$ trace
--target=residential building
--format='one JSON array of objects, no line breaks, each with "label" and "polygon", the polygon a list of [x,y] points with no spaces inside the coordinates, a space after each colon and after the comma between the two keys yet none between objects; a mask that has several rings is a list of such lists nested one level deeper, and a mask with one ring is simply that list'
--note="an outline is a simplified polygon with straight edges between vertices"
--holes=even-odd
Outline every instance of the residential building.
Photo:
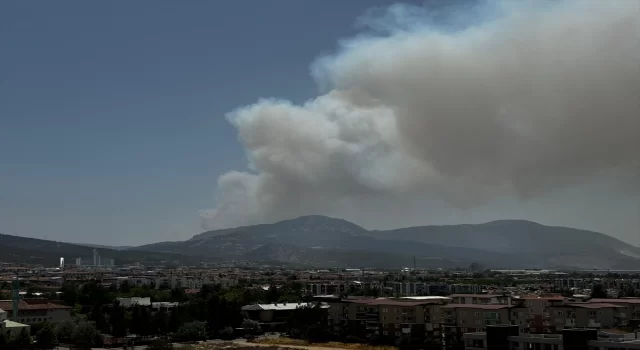
[{"label": "residential building", "polygon": [[287,303],[260,304],[245,305],[240,309],[246,313],[249,318],[258,322],[263,330],[275,331],[280,329],[284,330],[287,323],[291,316],[291,313],[295,310],[302,307],[318,307],[326,312],[329,309],[329,305],[325,304],[301,303]]},{"label": "residential building", "polygon": [[608,303],[584,302],[575,302],[549,307],[551,325],[558,333],[566,328],[593,328],[597,329],[604,328],[609,328],[626,324],[626,315],[624,306]]},{"label": "residential building", "polygon": [[330,300],[326,298],[324,300],[330,305],[328,321],[333,332],[337,334],[352,335],[363,337],[378,337],[398,341],[404,338],[413,339],[437,338],[440,334],[440,309],[450,300],[446,298],[434,298],[419,300],[414,299],[380,298],[359,299],[355,298],[339,299]]},{"label": "residential building", "polygon": [[521,332],[528,331],[529,326],[527,322],[526,309],[522,304],[447,304],[442,307],[442,316],[441,323],[444,334],[457,334],[484,331],[488,325],[508,324],[517,325]]},{"label": "residential building", "polygon": [[562,334],[521,334],[516,326],[504,325],[488,326],[486,332],[467,333],[462,336],[466,350],[564,350],[574,349],[595,350],[623,350],[640,349],[640,342],[635,334],[616,334],[600,333],[595,330],[587,329],[569,329],[563,330]]}]

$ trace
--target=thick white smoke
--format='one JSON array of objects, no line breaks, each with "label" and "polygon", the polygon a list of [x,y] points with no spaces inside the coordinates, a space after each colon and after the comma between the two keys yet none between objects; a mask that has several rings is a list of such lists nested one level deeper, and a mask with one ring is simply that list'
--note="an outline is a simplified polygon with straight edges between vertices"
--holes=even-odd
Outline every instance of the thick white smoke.
[{"label": "thick white smoke", "polygon": [[440,198],[458,206],[470,206],[506,193],[528,198],[605,173],[621,174],[620,179],[637,179],[640,169],[640,0],[567,2],[535,6],[531,3],[494,7],[500,9],[497,18],[457,31],[438,31],[423,25],[413,16],[402,22],[402,14],[416,14],[409,7],[393,6],[393,21],[376,21],[376,25],[394,22],[390,35],[361,37],[343,42],[339,54],[318,60],[312,67],[314,77],[328,92],[299,106],[285,100],[265,99],[228,114],[246,150],[253,173],[229,172],[218,179],[218,208],[202,212],[208,229],[272,221],[299,215],[333,213],[337,207],[364,206],[372,200],[396,203],[418,197]]}]

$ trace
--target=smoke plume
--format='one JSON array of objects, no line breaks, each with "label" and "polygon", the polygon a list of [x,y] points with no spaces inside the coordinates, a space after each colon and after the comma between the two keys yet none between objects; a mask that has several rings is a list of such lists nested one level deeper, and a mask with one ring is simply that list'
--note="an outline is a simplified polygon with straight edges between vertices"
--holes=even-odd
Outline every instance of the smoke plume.
[{"label": "smoke plume", "polygon": [[462,28],[434,29],[424,9],[395,5],[381,16],[363,20],[371,26],[359,37],[341,42],[338,53],[312,63],[312,74],[324,93],[300,106],[282,99],[265,99],[230,112],[227,117],[235,127],[248,156],[251,172],[230,172],[217,179],[217,207],[201,213],[208,229],[274,221],[306,214],[329,214],[347,208],[365,208],[372,202],[399,205],[421,197],[436,198],[460,207],[476,206],[496,196],[513,195],[526,199],[599,176],[613,176],[620,181],[637,181],[640,170],[640,0],[545,3],[492,3],[490,20],[485,11],[484,20]]}]

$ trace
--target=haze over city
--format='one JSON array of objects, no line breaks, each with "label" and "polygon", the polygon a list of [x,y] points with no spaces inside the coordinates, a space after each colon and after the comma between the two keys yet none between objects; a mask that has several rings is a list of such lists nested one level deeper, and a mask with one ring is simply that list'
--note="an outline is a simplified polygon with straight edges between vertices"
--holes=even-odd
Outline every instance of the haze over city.
[{"label": "haze over city", "polygon": [[123,245],[186,239],[205,230],[273,222],[313,213],[343,218],[369,229],[485,222],[500,219],[521,219],[600,232],[640,246],[640,64],[640,1],[479,2],[471,1],[438,1],[399,3],[377,0],[312,2],[273,1],[175,2],[2,2],[0,13],[0,233],[72,242]]}]

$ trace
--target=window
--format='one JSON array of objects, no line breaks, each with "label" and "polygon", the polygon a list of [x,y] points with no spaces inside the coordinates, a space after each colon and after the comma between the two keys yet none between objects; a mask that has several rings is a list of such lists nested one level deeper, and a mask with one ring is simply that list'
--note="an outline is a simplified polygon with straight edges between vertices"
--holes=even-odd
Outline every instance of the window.
[{"label": "window", "polygon": [[385,321],[387,320],[387,316],[383,316],[382,318],[384,322]]},{"label": "window", "polygon": [[384,313],[388,312],[388,309],[386,308],[382,308],[382,312]]},{"label": "window", "polygon": [[479,312],[474,312],[474,316],[476,317],[480,317],[481,315],[481,313]]},{"label": "window", "polygon": [[461,324],[467,324],[467,321],[465,320],[461,320]]},{"label": "window", "polygon": [[464,311],[460,311],[460,316],[466,316],[466,312]]},{"label": "window", "polygon": [[399,316],[395,316],[395,321],[399,321],[400,319],[400,317]]},{"label": "window", "polygon": [[475,324],[477,325],[481,325],[482,323],[482,321],[480,320],[475,320]]},{"label": "window", "polygon": [[387,336],[388,335],[388,331],[384,330],[386,331],[383,331],[383,335]]},{"label": "window", "polygon": [[557,311],[556,315],[557,313],[557,316],[563,316],[563,312],[561,311]]}]

